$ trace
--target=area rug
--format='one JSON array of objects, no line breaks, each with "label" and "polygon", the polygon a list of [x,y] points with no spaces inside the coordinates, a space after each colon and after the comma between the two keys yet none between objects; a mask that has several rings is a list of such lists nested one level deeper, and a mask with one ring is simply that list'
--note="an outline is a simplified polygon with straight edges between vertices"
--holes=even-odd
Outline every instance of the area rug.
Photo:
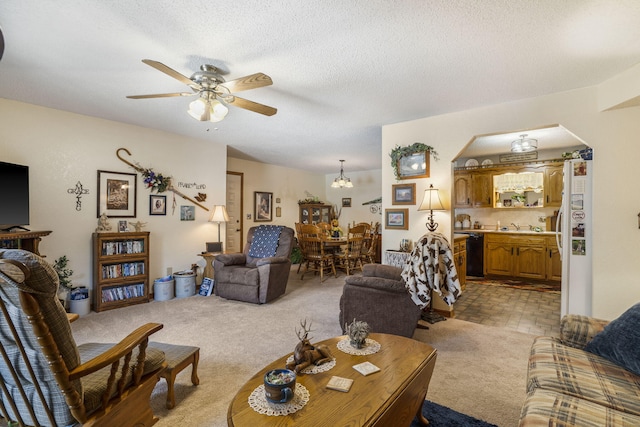
[{"label": "area rug", "polygon": [[497,286],[533,291],[555,293],[560,294],[561,290],[561,283],[545,283],[529,282],[524,280],[506,279],[487,279],[479,277],[467,277],[467,283],[471,282],[475,284],[491,286]]},{"label": "area rug", "polygon": [[[497,426],[461,413],[427,400],[426,400],[422,408],[422,413],[429,422],[429,427],[497,427]],[[415,418],[410,427],[419,427],[420,425]]]}]

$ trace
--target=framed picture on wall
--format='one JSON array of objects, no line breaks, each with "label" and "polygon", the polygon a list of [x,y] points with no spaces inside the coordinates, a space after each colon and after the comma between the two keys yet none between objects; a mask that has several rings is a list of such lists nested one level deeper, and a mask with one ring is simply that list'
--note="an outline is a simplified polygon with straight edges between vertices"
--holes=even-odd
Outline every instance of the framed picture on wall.
[{"label": "framed picture on wall", "polygon": [[152,215],[166,215],[166,196],[162,195],[150,195],[150,199],[149,214]]},{"label": "framed picture on wall", "polygon": [[409,179],[429,177],[430,176],[429,151],[422,151],[403,156],[398,161],[397,163],[398,179]]},{"label": "framed picture on wall", "polygon": [[342,198],[342,207],[351,207],[352,199],[350,198]]},{"label": "framed picture on wall", "polygon": [[111,218],[126,217],[136,217],[136,195],[137,193],[136,182],[137,175],[134,173],[126,173],[98,170],[98,188],[97,211],[97,218],[104,214]]},{"label": "framed picture on wall", "polygon": [[415,182],[410,184],[397,184],[392,186],[392,205],[415,205],[416,201],[415,193],[416,191],[416,186]]},{"label": "framed picture on wall", "polygon": [[272,207],[273,193],[269,192],[260,192],[256,191],[254,194],[254,222],[267,222],[272,221]]},{"label": "framed picture on wall", "polygon": [[180,207],[180,220],[183,221],[194,221],[195,219],[195,206],[189,206],[185,205]]},{"label": "framed picture on wall", "polygon": [[408,209],[385,209],[385,229],[395,229],[408,230]]}]

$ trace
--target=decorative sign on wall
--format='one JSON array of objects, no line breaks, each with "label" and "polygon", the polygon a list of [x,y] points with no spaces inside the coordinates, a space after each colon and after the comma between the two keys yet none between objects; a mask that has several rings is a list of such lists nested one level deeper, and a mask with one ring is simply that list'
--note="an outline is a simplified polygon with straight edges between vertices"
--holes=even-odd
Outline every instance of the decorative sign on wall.
[{"label": "decorative sign on wall", "polygon": [[71,188],[67,190],[68,195],[69,194],[74,194],[76,197],[76,208],[74,208],[78,211],[81,211],[82,206],[82,202],[81,197],[85,194],[89,194],[89,190],[88,189],[84,189],[83,186],[80,181],[78,181],[75,186],[75,188]]},{"label": "decorative sign on wall", "polygon": [[533,151],[535,152],[517,153],[502,154],[499,156],[499,160],[501,163],[516,162],[535,160],[538,158],[538,151]]}]

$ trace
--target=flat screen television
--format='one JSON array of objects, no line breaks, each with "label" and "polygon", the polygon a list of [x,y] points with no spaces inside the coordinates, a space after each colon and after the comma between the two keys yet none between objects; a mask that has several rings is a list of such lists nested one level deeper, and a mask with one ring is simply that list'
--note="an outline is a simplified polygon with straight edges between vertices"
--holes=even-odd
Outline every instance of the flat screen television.
[{"label": "flat screen television", "polygon": [[28,166],[13,164],[4,162],[0,162],[0,230],[7,230],[17,227],[23,227],[29,224],[30,220],[29,211],[29,170]]}]

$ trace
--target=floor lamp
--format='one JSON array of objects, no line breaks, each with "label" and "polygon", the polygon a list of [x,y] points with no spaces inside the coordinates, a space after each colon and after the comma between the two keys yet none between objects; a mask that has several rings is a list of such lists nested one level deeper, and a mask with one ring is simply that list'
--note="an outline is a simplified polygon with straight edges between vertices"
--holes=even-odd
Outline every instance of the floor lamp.
[{"label": "floor lamp", "polygon": [[[425,190],[424,197],[417,211],[429,211],[428,220],[426,224],[427,229],[431,232],[435,232],[438,227],[438,223],[433,220],[434,215],[434,211],[443,211],[445,210],[439,196],[438,189],[435,189],[431,183],[429,188]],[[428,311],[423,313],[421,317],[424,320],[432,324],[437,322],[446,320],[446,318],[433,310],[433,289],[430,290],[431,295]]]},{"label": "floor lamp", "polygon": [[229,217],[227,213],[226,209],[224,205],[215,205],[212,214],[210,215],[209,222],[217,223],[218,227],[218,240],[219,248],[211,248],[214,249],[220,249],[218,250],[210,250],[210,248],[206,248],[208,252],[223,252],[223,245],[221,241],[220,226],[221,223],[225,223],[229,221]]}]

